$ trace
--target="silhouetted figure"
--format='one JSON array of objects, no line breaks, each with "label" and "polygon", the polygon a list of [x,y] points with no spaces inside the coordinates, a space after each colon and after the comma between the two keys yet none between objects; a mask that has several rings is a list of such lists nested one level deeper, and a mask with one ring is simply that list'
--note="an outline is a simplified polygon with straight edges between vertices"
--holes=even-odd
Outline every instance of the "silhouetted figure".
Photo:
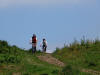
[{"label": "silhouetted figure", "polygon": [[46,52],[47,46],[47,42],[45,38],[44,38],[41,44],[40,43],[40,48],[42,46],[43,53],[44,52]]},{"label": "silhouetted figure", "polygon": [[35,53],[36,51],[37,42],[37,38],[35,34],[33,34],[32,39],[32,53]]}]

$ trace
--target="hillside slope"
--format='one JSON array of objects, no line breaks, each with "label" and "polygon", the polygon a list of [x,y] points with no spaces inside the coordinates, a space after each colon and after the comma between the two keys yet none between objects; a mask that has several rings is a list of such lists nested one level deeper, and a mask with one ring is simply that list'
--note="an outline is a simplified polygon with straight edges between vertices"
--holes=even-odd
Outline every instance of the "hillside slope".
[{"label": "hillside slope", "polygon": [[[89,53],[91,49],[89,50],[79,51],[80,50],[70,50],[73,48],[69,47],[66,47],[61,50],[57,50],[56,52],[52,54],[48,54],[39,52],[35,52],[37,53],[34,55],[30,52],[32,51],[26,51],[22,49],[21,49],[14,45],[15,46],[11,46],[5,41],[0,41],[0,75],[89,75],[93,74],[97,75],[99,70],[99,62],[98,64],[93,62],[91,62],[91,61],[88,57],[88,53],[86,59],[84,56],[89,51]],[[98,54],[99,52],[99,50],[97,50],[98,52],[94,51],[93,49],[91,52],[95,52],[97,53],[96,56],[98,56],[96,59],[96,60],[99,59],[99,56]],[[85,60],[88,60],[84,62],[86,63],[83,62],[83,61],[83,57],[84,59]],[[86,65],[87,62],[90,67],[87,67],[87,63]],[[92,69],[94,70],[86,70],[90,68],[90,69],[94,68]],[[91,73],[90,72],[90,71],[95,71]],[[90,54],[89,56],[91,56],[91,53]],[[73,49],[75,49],[74,46]],[[83,56],[80,56],[81,55]]]},{"label": "hillside slope", "polygon": [[65,47],[61,49],[57,48],[57,49],[52,55],[56,58],[63,62],[64,62],[64,64],[70,65],[76,68],[81,70],[82,71],[89,73],[93,75],[100,75],[100,42],[99,40],[91,41],[88,40],[84,41],[86,40],[81,40],[81,42],[73,41],[75,42],[69,45],[70,46],[65,46]]},{"label": "hillside slope", "polygon": [[41,55],[45,55],[42,53],[38,52],[34,55],[29,52],[30,51],[25,51],[21,49],[16,46],[11,46],[5,41],[0,41],[0,75],[41,75],[45,74],[50,75],[58,75],[58,71],[62,68],[52,64],[50,64],[44,61],[41,61],[40,58],[39,60],[37,56]]}]

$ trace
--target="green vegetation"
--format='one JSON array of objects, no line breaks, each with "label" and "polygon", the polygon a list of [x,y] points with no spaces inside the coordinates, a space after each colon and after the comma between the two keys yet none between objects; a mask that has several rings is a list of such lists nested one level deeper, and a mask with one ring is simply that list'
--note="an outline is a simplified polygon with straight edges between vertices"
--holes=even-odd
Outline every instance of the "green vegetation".
[{"label": "green vegetation", "polygon": [[21,49],[16,46],[11,46],[5,41],[0,41],[0,75],[45,75],[43,74],[52,75],[58,75],[58,73],[61,68],[54,65],[49,64],[46,62],[42,61],[37,58],[37,55],[43,55],[39,50],[34,56],[31,52],[30,54],[30,49],[29,51],[25,51]]},{"label": "green vegetation", "polygon": [[[87,40],[82,39],[81,42],[79,42],[76,40],[71,44],[68,46],[64,46],[66,47],[59,49],[58,47],[55,52],[51,54],[47,54],[40,52],[42,51],[37,51],[36,54],[32,54],[31,49],[26,51],[14,45],[12,46],[7,43],[7,41],[1,41],[0,39],[0,75],[91,75],[94,73],[86,72],[86,70],[95,71],[99,72],[100,70],[100,41],[98,40],[93,41]],[[38,56],[49,56],[47,55],[52,55],[52,56],[51,60],[54,57],[63,62],[66,66],[62,67],[58,66],[55,65],[57,64],[51,64],[46,62],[39,59]]]},{"label": "green vegetation", "polygon": [[[80,69],[80,71],[83,69],[88,69],[96,71],[100,71],[100,41],[98,39],[93,41],[87,40],[82,39],[81,42],[79,42],[76,40],[71,44],[68,46],[64,46],[66,47],[59,49],[58,47],[56,50],[52,55],[56,58],[63,62],[67,65],[72,65],[70,66],[77,68],[75,69]],[[84,75],[83,73],[82,75]]]},{"label": "green vegetation", "polygon": [[5,64],[14,63],[20,63],[21,59],[21,55],[23,54],[23,50],[14,45],[14,46],[7,45],[9,44],[5,41],[1,41],[0,39],[0,64],[4,64],[5,62]]}]

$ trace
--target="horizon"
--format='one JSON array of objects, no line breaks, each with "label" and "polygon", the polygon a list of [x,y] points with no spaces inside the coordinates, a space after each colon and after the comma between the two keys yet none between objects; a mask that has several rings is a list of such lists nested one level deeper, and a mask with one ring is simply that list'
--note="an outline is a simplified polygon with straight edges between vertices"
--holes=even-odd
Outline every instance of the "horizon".
[{"label": "horizon", "polygon": [[26,1],[20,0],[0,0],[0,40],[6,40],[8,41],[10,45],[16,45],[21,48],[29,49],[31,48],[31,44],[29,44],[30,39],[34,33],[35,35],[36,33],[38,40],[38,49],[40,49],[40,43],[42,40],[42,38],[46,38],[48,43],[48,51],[52,52],[52,51],[56,49],[56,47],[62,48],[64,45],[65,44],[67,45],[73,42],[74,39],[76,39],[79,41],[84,35],[86,39],[95,40],[93,39],[99,38],[100,40],[100,9],[100,1],[98,0],[42,0],[44,1],[38,0],[24,0]]}]

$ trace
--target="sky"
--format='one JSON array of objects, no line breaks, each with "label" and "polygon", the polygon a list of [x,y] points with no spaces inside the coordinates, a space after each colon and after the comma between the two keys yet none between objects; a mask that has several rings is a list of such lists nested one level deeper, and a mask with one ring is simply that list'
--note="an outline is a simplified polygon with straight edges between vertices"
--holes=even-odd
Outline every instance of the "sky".
[{"label": "sky", "polygon": [[40,49],[39,45],[43,38],[47,38],[46,39],[48,43],[48,47],[47,52],[51,52],[53,51],[58,47],[60,48],[64,46],[64,43],[67,44],[71,43],[74,39],[80,40],[84,35],[86,38],[91,40],[97,38],[97,37],[100,38],[100,0],[0,0],[0,40],[6,40],[8,41],[10,45],[16,45],[21,48],[29,49],[31,48],[31,44],[29,44],[29,41],[32,36],[34,33],[36,34],[38,39],[38,43],[37,48]]}]

